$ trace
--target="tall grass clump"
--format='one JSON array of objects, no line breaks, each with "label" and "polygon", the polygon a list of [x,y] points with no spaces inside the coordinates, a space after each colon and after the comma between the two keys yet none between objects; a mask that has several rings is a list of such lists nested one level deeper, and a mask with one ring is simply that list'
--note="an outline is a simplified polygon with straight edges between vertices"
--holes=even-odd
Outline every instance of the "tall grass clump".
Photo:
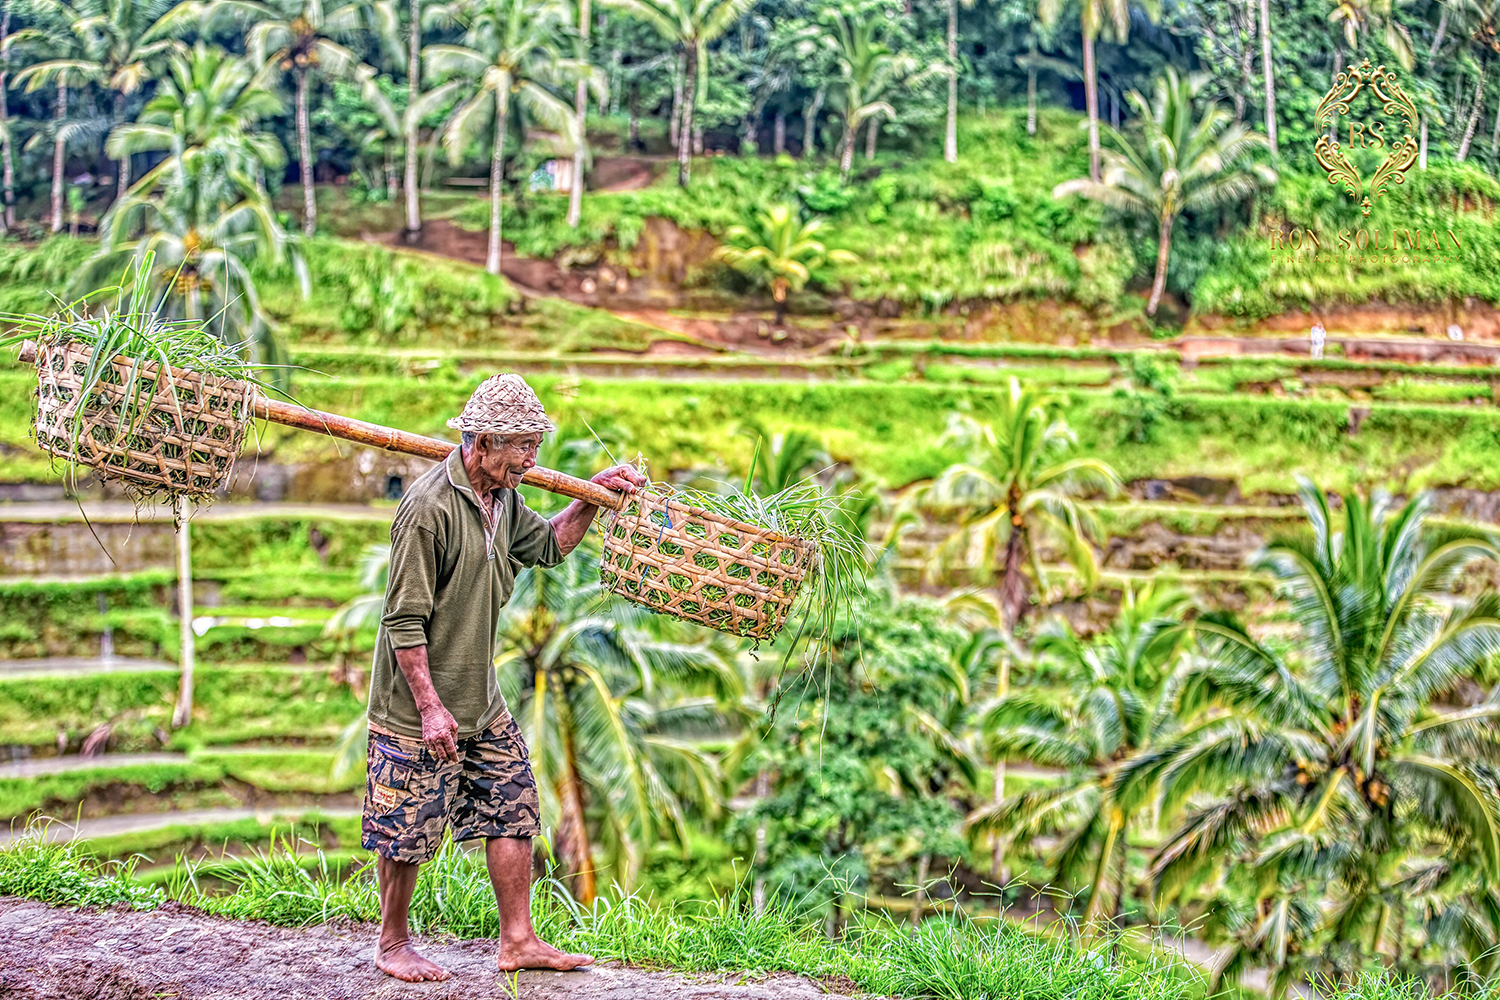
[{"label": "tall grass clump", "polygon": [[[1084,946],[1072,935],[1044,932],[1019,923],[958,913],[930,918],[915,927],[882,913],[856,915],[839,938],[828,938],[821,922],[783,897],[773,897],[758,915],[743,888],[721,898],[660,905],[638,895],[602,895],[588,907],[577,904],[559,879],[541,879],[533,887],[533,919],[539,935],[555,944],[631,965],[699,973],[796,973],[876,995],[944,1000],[1193,1000],[1209,993],[1204,972],[1174,957],[1107,935]],[[135,862],[99,862],[79,843],[50,843],[39,825],[0,851],[0,893],[65,906],[155,908],[170,898],[223,918],[263,920],[281,926],[309,926],[337,918],[372,924],[380,917],[372,862],[343,878],[337,862],[286,837],[270,850],[228,863],[180,861],[165,889],[145,887],[134,880]],[[411,913],[413,931],[429,936],[492,938],[498,934],[497,914],[482,851],[465,851],[449,841],[420,874]],[[1421,983],[1366,973],[1347,982],[1320,984],[1321,994],[1339,1000],[1430,1000],[1432,995]],[[1493,990],[1482,986],[1477,995],[1493,1000]]]},{"label": "tall grass clump", "polygon": [[16,840],[0,851],[0,895],[36,900],[59,906],[105,907],[122,904],[138,910],[152,910],[165,900],[163,893],[134,881],[134,872],[140,858],[132,858],[123,862],[100,862],[88,856],[78,841],[58,842],[49,840],[47,824],[33,824]]}]

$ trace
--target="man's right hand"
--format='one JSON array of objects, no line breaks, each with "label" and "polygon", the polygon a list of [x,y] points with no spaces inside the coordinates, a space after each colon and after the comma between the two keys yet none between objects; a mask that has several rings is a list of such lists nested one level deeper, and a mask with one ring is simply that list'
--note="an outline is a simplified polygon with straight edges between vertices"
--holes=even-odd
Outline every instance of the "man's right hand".
[{"label": "man's right hand", "polygon": [[459,758],[456,743],[457,723],[447,709],[439,703],[421,711],[422,732],[422,740],[433,756],[441,760],[457,762]]}]

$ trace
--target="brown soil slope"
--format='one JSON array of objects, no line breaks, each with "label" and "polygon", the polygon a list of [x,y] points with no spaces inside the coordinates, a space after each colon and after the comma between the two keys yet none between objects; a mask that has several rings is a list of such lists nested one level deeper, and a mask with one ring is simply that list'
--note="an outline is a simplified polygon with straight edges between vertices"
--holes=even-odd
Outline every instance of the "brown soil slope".
[{"label": "brown soil slope", "polygon": [[[339,1000],[350,998],[471,1000],[512,997],[509,984],[493,969],[494,941],[419,942],[427,955],[452,970],[452,978],[443,983],[405,984],[381,974],[370,963],[376,928],[360,924],[324,925],[303,929],[279,928],[257,922],[219,920],[173,903],[154,912],[69,910],[11,898],[0,898],[0,998],[79,1000],[142,1000],[165,997],[181,1000]],[[612,965],[574,973],[523,972],[518,981],[518,1000],[709,1000],[811,1000],[826,994],[816,983],[786,975],[748,983],[737,977],[686,977]]]}]

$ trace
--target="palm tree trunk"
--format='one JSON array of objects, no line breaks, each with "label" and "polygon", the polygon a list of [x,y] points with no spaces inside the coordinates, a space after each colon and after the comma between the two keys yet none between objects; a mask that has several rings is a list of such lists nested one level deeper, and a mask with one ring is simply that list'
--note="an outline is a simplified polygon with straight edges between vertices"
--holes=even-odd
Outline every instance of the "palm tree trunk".
[{"label": "palm tree trunk", "polygon": [[679,128],[678,157],[678,183],[683,189],[687,188],[690,178],[690,149],[694,135],[692,129],[696,87],[697,61],[690,48],[686,58],[686,77],[683,85],[682,102],[682,118]]},{"label": "palm tree trunk", "polygon": [[[1002,889],[1009,880],[1009,874],[1005,869],[1004,859],[1005,849],[1005,837],[997,832],[992,840],[992,875],[998,887]],[[993,782],[993,801],[997,807],[1005,799],[1006,762],[1002,759],[995,762]],[[1009,688],[1010,659],[1008,655],[1001,655],[997,686],[997,698],[1003,699],[1008,696]]]},{"label": "palm tree trunk", "polygon": [[[118,164],[117,179],[117,190],[116,201],[124,196],[129,186],[131,175],[131,157],[130,153],[125,153],[121,158]],[[116,91],[115,98],[115,117],[117,122],[124,119],[125,94]],[[3,82],[0,82],[0,88],[3,88]]]},{"label": "palm tree trunk", "polygon": [[[754,916],[759,917],[764,913],[766,894],[766,881],[764,869],[766,858],[766,848],[768,832],[766,823],[763,818],[756,828],[753,862],[756,872],[752,893],[752,908]],[[757,800],[764,801],[770,794],[770,772],[763,769],[757,773],[755,784],[755,793]]]},{"label": "palm tree trunk", "polygon": [[867,160],[873,160],[875,154],[880,120],[878,115],[871,117],[869,124],[867,128],[865,154]]},{"label": "palm tree trunk", "polygon": [[639,82],[632,83],[629,105],[628,138],[628,145],[631,150],[638,150],[640,146],[639,119]]},{"label": "palm tree trunk", "polygon": [[773,154],[779,156],[785,152],[786,126],[785,112],[778,110],[774,116],[773,127]]},{"label": "palm tree trunk", "polygon": [[947,0],[947,55],[950,72],[948,80],[947,111],[944,146],[944,158],[946,162],[955,163],[958,155],[956,130],[957,124],[957,0]]},{"label": "palm tree trunk", "polygon": [[930,854],[924,854],[919,857],[914,902],[911,918],[911,922],[914,927],[919,924],[923,914],[926,900],[925,888],[931,860]]},{"label": "palm tree trunk", "polygon": [[296,119],[299,147],[299,164],[304,200],[304,234],[311,237],[316,229],[316,214],[315,191],[310,143],[310,125],[308,107],[308,71],[304,66],[296,70]]},{"label": "palm tree trunk", "polygon": [[[1343,54],[1342,47],[1336,41],[1334,51],[1331,78],[1331,87],[1337,86],[1337,79],[1343,68]],[[1329,133],[1330,140],[1338,139],[1337,132],[1338,115],[1331,118],[1329,125]]]},{"label": "palm tree trunk", "polygon": [[669,123],[669,138],[671,147],[675,150],[679,150],[682,133],[681,119],[683,92],[683,77],[686,71],[683,60],[680,56],[677,66],[677,70],[674,76],[673,103]]},{"label": "palm tree trunk", "polygon": [[1469,115],[1464,135],[1455,157],[1456,162],[1462,162],[1466,160],[1472,139],[1481,113],[1483,109],[1483,91],[1485,79],[1485,66],[1481,62],[1481,68],[1476,84],[1472,109]]},{"label": "palm tree trunk", "polygon": [[1167,271],[1172,226],[1174,219],[1170,213],[1164,213],[1159,228],[1159,242],[1156,273],[1146,311],[1148,316],[1154,316],[1163,293]]},{"label": "palm tree trunk", "polygon": [[1491,154],[1493,158],[1500,147],[1500,102],[1497,102],[1497,107],[1495,123],[1492,133],[1491,148]]},{"label": "palm tree trunk", "polygon": [[65,155],[65,144],[61,130],[67,107],[67,86],[59,82],[57,92],[55,111],[55,120],[59,130],[54,143],[51,196],[51,231],[55,233],[63,229],[63,206]]},{"label": "palm tree trunk", "polygon": [[1094,39],[1085,31],[1083,38],[1083,61],[1085,94],[1088,119],[1089,167],[1091,180],[1097,183],[1101,180],[1098,97],[1094,47]]},{"label": "palm tree trunk", "polygon": [[1037,111],[1037,71],[1033,68],[1028,71],[1027,96],[1027,135],[1036,135]]},{"label": "palm tree trunk", "polygon": [[[576,228],[580,222],[583,186],[587,97],[587,82],[580,77],[575,88],[575,126],[577,133],[573,159],[572,182],[570,188],[567,221],[570,228]],[[580,44],[584,59],[588,59],[588,48],[590,20],[590,0],[579,0],[579,22]]]},{"label": "palm tree trunk", "polygon": [[1272,64],[1272,42],[1269,4],[1269,0],[1260,0],[1260,12],[1262,44],[1262,57],[1265,93],[1265,125],[1269,149],[1273,158],[1278,156],[1274,76]]},{"label": "palm tree trunk", "polygon": [[815,154],[816,128],[817,118],[826,97],[826,87],[820,86],[815,91],[813,99],[806,109],[804,115],[804,135],[801,156],[805,159]]},{"label": "palm tree trunk", "polygon": [[573,879],[570,887],[575,899],[585,906],[593,904],[597,891],[590,846],[585,820],[585,808],[582,783],[579,776],[576,746],[570,709],[565,694],[559,693],[557,704],[563,729],[564,755],[564,772],[557,792],[560,805],[559,827],[557,833],[557,850],[564,869]]},{"label": "palm tree trunk", "polygon": [[1021,567],[1024,556],[1024,527],[1021,523],[1017,507],[1019,498],[1015,498],[1016,502],[1012,504],[1010,513],[1011,527],[1006,549],[1001,577],[999,596],[1005,627],[1012,630],[1019,619],[1026,600],[1026,587]]},{"label": "palm tree trunk", "polygon": [[1440,19],[1429,52],[1429,59],[1435,58],[1445,36],[1450,11],[1448,6],[1444,5],[1441,10]]},{"label": "palm tree trunk", "polygon": [[1420,115],[1419,134],[1419,170],[1423,171],[1427,169],[1428,135],[1428,115],[1424,112]]},{"label": "palm tree trunk", "polygon": [[[0,232],[7,232],[14,227],[14,176],[13,153],[7,125],[8,117],[8,76],[9,48],[5,45],[0,51],[0,162],[0,175],[0,221]],[[9,37],[10,12],[7,6],[0,14],[0,45],[4,45],[4,40]]]},{"label": "palm tree trunk", "polygon": [[504,160],[504,144],[508,114],[508,93],[504,87],[496,89],[495,138],[490,175],[491,217],[486,267],[488,273],[498,276],[501,272],[502,236],[502,195]]},{"label": "palm tree trunk", "polygon": [[841,167],[840,173],[841,183],[846,183],[852,168],[855,144],[855,138],[852,130],[846,127],[841,147],[840,161]]},{"label": "palm tree trunk", "polygon": [[419,122],[410,110],[417,104],[420,93],[420,53],[422,36],[420,21],[421,0],[409,0],[408,75],[408,111],[406,124],[404,177],[406,209],[406,229],[409,236],[421,232],[420,195],[418,169]]},{"label": "palm tree trunk", "polygon": [[1123,819],[1118,810],[1110,805],[1111,813],[1104,844],[1101,849],[1091,886],[1090,896],[1083,920],[1086,929],[1091,927],[1103,911],[1103,900],[1109,875],[1109,863],[1115,851],[1115,845],[1120,833]]}]

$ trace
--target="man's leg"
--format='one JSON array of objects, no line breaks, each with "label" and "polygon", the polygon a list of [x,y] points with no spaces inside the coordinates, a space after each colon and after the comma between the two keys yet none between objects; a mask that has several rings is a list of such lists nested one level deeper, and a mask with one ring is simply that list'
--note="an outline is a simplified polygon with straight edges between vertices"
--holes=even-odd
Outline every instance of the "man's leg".
[{"label": "man's leg", "polygon": [[488,871],[497,900],[500,928],[498,966],[503,971],[531,968],[569,970],[592,964],[594,960],[590,955],[565,953],[541,941],[536,935],[531,921],[530,898],[532,851],[530,837],[493,837],[486,841],[486,858]]},{"label": "man's leg", "polygon": [[449,979],[449,972],[417,953],[411,945],[409,927],[409,907],[421,865],[379,857],[377,861],[381,926],[375,961],[376,967],[398,979],[413,982]]},{"label": "man's leg", "polygon": [[381,931],[375,957],[375,966],[398,979],[415,982],[448,979],[449,972],[416,953],[410,942],[409,909],[421,864],[433,857],[441,844],[448,811],[448,800],[459,785],[459,764],[434,761],[418,740],[371,731],[368,749],[367,784],[362,823],[362,847],[377,854],[378,891],[381,910]]}]

